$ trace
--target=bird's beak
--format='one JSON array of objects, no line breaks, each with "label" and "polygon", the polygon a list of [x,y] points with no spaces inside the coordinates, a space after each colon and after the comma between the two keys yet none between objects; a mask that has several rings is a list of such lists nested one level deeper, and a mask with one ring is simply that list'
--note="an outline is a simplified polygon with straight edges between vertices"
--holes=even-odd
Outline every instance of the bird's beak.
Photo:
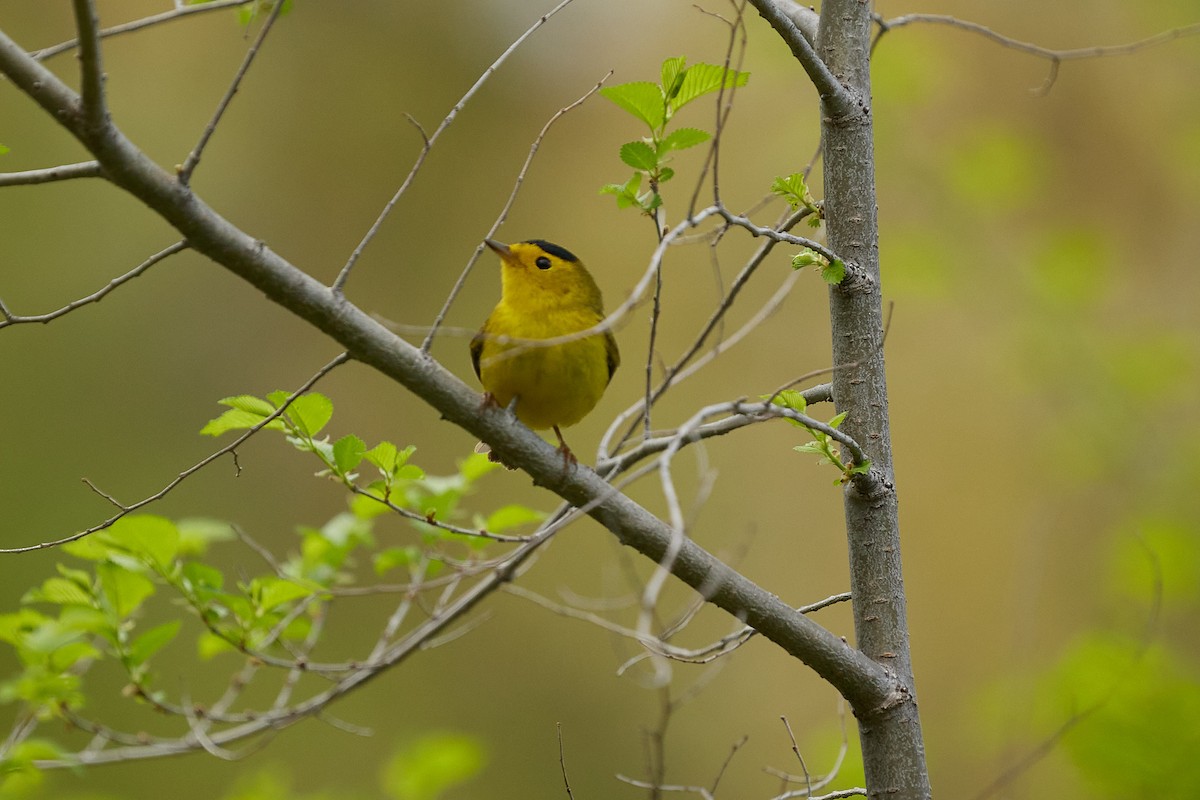
[{"label": "bird's beak", "polygon": [[492,239],[485,239],[484,243],[504,260],[510,260],[512,257],[512,252],[508,245],[502,243]]}]

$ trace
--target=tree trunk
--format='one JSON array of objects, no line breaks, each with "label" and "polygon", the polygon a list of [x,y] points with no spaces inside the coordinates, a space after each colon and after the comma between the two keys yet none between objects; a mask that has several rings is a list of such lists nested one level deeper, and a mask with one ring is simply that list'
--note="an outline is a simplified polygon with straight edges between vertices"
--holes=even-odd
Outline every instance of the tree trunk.
[{"label": "tree trunk", "polygon": [[909,694],[877,709],[857,709],[868,796],[896,800],[918,800],[931,797],[910,656],[901,565],[897,500],[894,485],[885,372],[869,74],[870,4],[861,0],[826,0],[821,9],[817,52],[830,71],[859,101],[851,113],[823,101],[824,198],[830,248],[848,263],[846,280],[830,289],[831,326],[834,364],[833,395],[838,412],[850,412],[841,428],[863,446],[882,479],[874,496],[865,496],[848,483],[844,498],[857,648],[894,672]]}]

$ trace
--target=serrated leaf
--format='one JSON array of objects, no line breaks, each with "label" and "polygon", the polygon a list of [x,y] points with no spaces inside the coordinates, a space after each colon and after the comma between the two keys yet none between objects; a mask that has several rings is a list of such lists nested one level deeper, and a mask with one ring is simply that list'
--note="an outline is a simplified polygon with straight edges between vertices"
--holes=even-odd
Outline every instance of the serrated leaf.
[{"label": "serrated leaf", "polygon": [[180,629],[181,623],[178,619],[150,629],[136,638],[130,647],[128,653],[131,666],[138,666],[143,664],[155,653],[174,639]]},{"label": "serrated leaf", "polygon": [[343,437],[334,443],[332,449],[333,461],[340,473],[345,474],[357,468],[365,456],[366,446],[362,439],[352,434]]},{"label": "serrated leaf", "polygon": [[804,444],[792,447],[794,451],[807,454],[812,454],[821,456],[825,455],[822,444],[818,442],[810,442]]},{"label": "serrated leaf", "polygon": [[749,73],[726,69],[721,66],[698,63],[687,68],[678,91],[670,102],[672,111],[676,111],[683,106],[704,95],[716,91],[722,87],[743,86],[748,82]]},{"label": "serrated leaf", "polygon": [[251,395],[239,395],[221,399],[217,403],[239,410],[265,417],[270,416],[277,408],[264,399]]},{"label": "serrated leaf", "polygon": [[663,62],[660,73],[662,93],[665,98],[671,98],[677,93],[685,71],[686,57],[676,57],[667,59]]},{"label": "serrated leaf", "polygon": [[788,389],[777,393],[771,397],[772,404],[777,405],[791,409],[799,413],[805,413],[807,406],[807,401],[803,393],[799,390],[792,389]]},{"label": "serrated leaf", "polygon": [[[215,437],[232,430],[243,430],[252,428],[262,423],[263,417],[255,413],[239,409],[230,409],[206,423],[200,431],[201,435],[211,436]],[[282,420],[276,419],[268,423],[265,427],[275,430],[285,430]]]},{"label": "serrated leaf", "polygon": [[668,167],[662,167],[659,172],[658,180],[660,185],[670,180],[675,175],[675,171]]},{"label": "serrated leaf", "polygon": [[665,109],[662,91],[658,85],[650,82],[633,82],[614,86],[602,88],[600,94],[641,120],[653,131],[658,131],[665,122]]},{"label": "serrated leaf", "polygon": [[48,603],[59,605],[71,605],[90,606],[94,599],[90,591],[85,589],[73,581],[62,577],[50,577],[45,580],[41,586],[27,591],[21,599],[22,604],[37,602]]},{"label": "serrated leaf", "polygon": [[802,205],[809,206],[808,189],[802,173],[794,173],[786,177],[776,177],[771,186],[771,191],[786,200],[793,210],[797,209]]},{"label": "serrated leaf", "polygon": [[685,127],[673,131],[661,140],[658,147],[658,152],[660,156],[674,150],[686,149],[704,143],[712,138],[711,134],[701,129],[689,127]]},{"label": "serrated leaf", "polygon": [[650,172],[654,171],[658,164],[657,154],[651,145],[643,141],[634,141],[622,145],[620,149],[620,158],[627,165],[635,169]]},{"label": "serrated leaf", "polygon": [[844,280],[846,272],[844,263],[840,259],[835,259],[822,268],[821,273],[822,279],[827,283],[831,285],[835,285],[839,284]]},{"label": "serrated leaf", "polygon": [[332,417],[333,405],[330,399],[321,393],[309,393],[296,398],[285,412],[301,431],[309,437],[314,437],[322,430]]}]

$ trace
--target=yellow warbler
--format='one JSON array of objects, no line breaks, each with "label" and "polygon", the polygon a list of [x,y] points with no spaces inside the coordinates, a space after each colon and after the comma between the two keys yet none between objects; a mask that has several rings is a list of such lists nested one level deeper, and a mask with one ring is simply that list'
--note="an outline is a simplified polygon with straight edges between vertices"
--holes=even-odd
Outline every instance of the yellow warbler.
[{"label": "yellow warbler", "polygon": [[601,291],[580,260],[564,248],[540,239],[507,245],[488,239],[486,243],[501,259],[501,299],[469,345],[473,365],[489,400],[507,408],[515,399],[515,415],[532,429],[553,428],[565,459],[574,459],[559,429],[579,422],[599,401],[619,363],[618,346],[609,330],[550,345],[510,340],[538,340],[562,337],[592,328],[604,319]]}]

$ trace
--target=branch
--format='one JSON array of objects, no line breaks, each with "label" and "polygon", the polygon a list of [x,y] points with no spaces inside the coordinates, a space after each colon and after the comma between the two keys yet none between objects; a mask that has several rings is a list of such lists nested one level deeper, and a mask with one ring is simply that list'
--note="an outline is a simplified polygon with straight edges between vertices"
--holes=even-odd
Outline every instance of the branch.
[{"label": "branch", "polygon": [[12,314],[0,299],[0,329],[12,325],[26,323],[47,323],[85,305],[99,301],[119,286],[141,275],[151,267],[170,256],[188,249],[187,241],[180,241],[155,254],[130,271],[112,280],[101,289],[89,295],[74,301],[55,311],[39,315],[24,316]]},{"label": "branch", "polygon": [[199,140],[178,172],[178,179],[185,185],[189,182],[192,174],[200,159],[204,149],[232,100],[267,36],[285,5],[284,0],[277,0],[254,42],[249,49],[226,92],[220,101],[212,118],[203,131]]},{"label": "branch", "polygon": [[[179,6],[172,10],[99,30],[98,35],[100,39],[136,31],[195,14],[201,14],[244,5],[259,0],[213,0],[202,4]],[[31,52],[30,56],[34,59],[40,61],[79,47],[79,39],[73,39],[43,49]]]},{"label": "branch", "polygon": [[768,21],[788,46],[805,71],[816,88],[825,108],[836,116],[846,118],[858,117],[865,113],[866,101],[844,84],[817,54],[814,44],[796,24],[789,12],[793,4],[786,0],[750,0],[762,17]]},{"label": "branch", "polygon": [[937,24],[950,26],[982,36],[1002,46],[1039,57],[1050,61],[1050,70],[1043,84],[1033,91],[1041,96],[1047,94],[1056,81],[1061,63],[1065,61],[1087,59],[1130,54],[1179,39],[1200,34],[1200,22],[1161,32],[1155,35],[1126,44],[1057,50],[1044,47],[1003,35],[984,25],[947,15],[933,14],[908,14],[886,20],[880,15],[873,15],[879,30],[872,44],[872,50],[884,35],[892,30],[912,24]]},{"label": "branch", "polygon": [[8,173],[0,173],[0,187],[5,187],[21,185],[32,185],[79,178],[104,177],[98,161],[88,161],[73,164],[61,165],[42,169]]},{"label": "branch", "polygon": [[525,40],[553,16],[574,0],[563,0],[558,5],[543,15],[512,43],[481,75],[450,111],[431,135],[426,137],[423,130],[424,145],[413,165],[399,188],[386,205],[350,256],[332,285],[333,290],[340,294],[343,290],[350,273],[365,248],[374,237],[396,204],[408,189],[424,162],[427,155],[442,133],[454,120],[465,105],[491,76]]},{"label": "branch", "polygon": [[[100,162],[113,183],[139,199],[179,231],[183,238],[193,247],[264,293],[269,300],[292,312],[343,345],[349,356],[380,371],[428,403],[446,420],[496,448],[509,462],[524,468],[537,484],[551,490],[575,507],[583,508],[621,541],[657,563],[662,560],[672,540],[672,528],[584,466],[564,470],[560,452],[502,409],[480,409],[479,395],[418,348],[398,338],[336,291],[307,275],[262,243],[231,224],[144,154],[111,124],[98,133],[82,125],[75,116],[56,112],[74,107],[79,96],[0,32],[0,69],[82,142]],[[872,716],[906,702],[907,694],[890,671],[723,563],[690,539],[680,545],[673,572],[678,578],[797,657],[835,686],[859,713]],[[292,714],[310,715],[326,701],[320,695],[292,709]],[[460,602],[472,605],[481,596],[468,592]],[[507,579],[505,570],[479,584]],[[655,253],[658,259],[671,237],[669,233]],[[676,229],[682,231],[699,221],[692,218]],[[231,739],[212,736],[218,746]],[[403,658],[403,649],[387,658]]]},{"label": "branch", "polygon": [[93,130],[99,130],[109,123],[104,90],[105,75],[104,74],[98,34],[98,20],[92,0],[72,0],[79,35],[80,49],[82,100],[82,109],[86,124]]},{"label": "branch", "polygon": [[189,477],[224,455],[231,452],[272,421],[282,415],[295,399],[310,389],[316,382],[333,369],[349,360],[347,354],[343,353],[324,366],[294,392],[270,415],[254,426],[248,429],[230,444],[211,454],[196,464],[180,473],[159,491],[130,505],[124,505],[95,487],[90,481],[84,480],[92,489],[119,509],[118,513],[102,522],[64,538],[22,547],[0,549],[0,554],[15,554],[51,548],[75,541],[110,527],[126,515],[163,498]]}]

